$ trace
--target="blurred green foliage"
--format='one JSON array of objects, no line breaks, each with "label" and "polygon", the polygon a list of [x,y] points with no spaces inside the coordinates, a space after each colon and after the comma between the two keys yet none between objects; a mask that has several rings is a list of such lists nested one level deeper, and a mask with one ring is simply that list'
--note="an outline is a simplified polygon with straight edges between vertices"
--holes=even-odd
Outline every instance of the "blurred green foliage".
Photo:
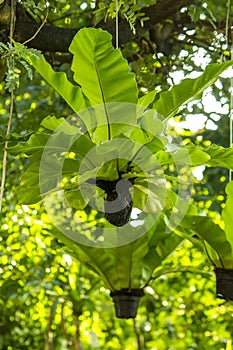
[{"label": "blurred green foliage", "polygon": [[[210,264],[205,257],[204,251],[187,240],[166,262],[166,269],[171,272],[156,279],[146,289],[146,295],[142,298],[136,322],[116,319],[112,301],[107,290],[96,276],[71,257],[71,253],[52,236],[53,229],[41,205],[35,205],[30,207],[18,205],[17,190],[19,179],[23,172],[28,160],[8,155],[6,186],[0,226],[0,240],[1,244],[0,261],[0,350],[25,350],[31,348],[37,350],[82,349],[117,349],[132,350],[136,349],[167,350],[198,349],[205,350],[230,350],[230,342],[233,337],[231,324],[233,312],[231,303],[215,299],[215,278]],[[229,48],[225,44],[226,8],[220,0],[197,1],[194,7],[189,8],[188,15],[192,20],[177,26],[169,20],[157,25],[157,31],[146,33],[144,37],[124,45],[122,50],[136,76],[141,95],[152,89],[159,91],[170,87],[178,79],[203,69],[206,62],[217,62],[223,57],[229,57]],[[206,144],[207,140],[225,146],[229,145],[229,101],[230,79],[224,79],[217,82],[210,91],[221,106],[220,112],[208,109],[203,100],[184,109],[175,117],[175,121],[180,123],[178,127],[171,126],[170,131],[175,137],[178,129],[184,141],[191,140],[199,144]],[[72,112],[58,94],[42,80],[39,75],[34,74],[33,81],[29,82],[23,67],[19,86],[15,92],[14,114],[11,135],[16,141],[38,129],[42,119],[48,115],[59,117],[69,117]],[[193,199],[201,211],[208,212],[211,217],[216,218],[225,200],[224,188],[228,179],[228,173],[221,169],[207,169],[203,174],[204,178],[201,184],[198,180],[192,189]],[[60,1],[50,1],[48,23],[64,27],[76,28],[90,25],[93,20],[96,1],[74,1],[70,4]],[[10,98],[4,78],[5,62],[1,59],[0,66],[0,126],[1,148],[4,148],[4,139],[9,112]],[[36,6],[34,1],[22,1],[31,15],[39,20],[44,17],[44,4],[41,0]],[[193,132],[181,123],[190,115],[194,118],[200,113],[206,118],[201,128]],[[57,71],[66,71],[69,63],[62,64],[50,55],[49,59]],[[106,16],[108,8],[113,8],[108,15],[114,17],[114,8],[111,1],[105,3],[106,11],[102,16]],[[206,274],[190,272],[185,266],[196,267]],[[184,272],[172,272],[174,265],[183,267]],[[138,6],[150,5],[152,1],[142,1]],[[199,22],[204,15],[204,22]],[[0,158],[2,164],[2,151]]]},{"label": "blurred green foliage", "polygon": [[[51,236],[53,229],[42,208],[38,205],[31,207],[15,205],[15,209],[5,214],[1,224],[1,293],[0,308],[1,312],[0,331],[0,348],[20,350],[31,348],[38,349],[75,349],[76,331],[80,330],[80,339],[84,349],[137,349],[137,338],[132,320],[116,320],[113,305],[108,292],[96,276],[72,259],[68,251]],[[171,272],[156,279],[145,289],[146,295],[142,298],[136,322],[137,330],[145,349],[225,349],[227,342],[233,337],[231,323],[233,309],[232,304],[215,299],[215,279],[210,265],[206,260],[203,253],[189,242],[185,242],[166,262],[166,267]],[[189,272],[189,266],[193,266],[205,272],[205,276],[198,273]],[[172,272],[174,266],[184,266],[184,272]]]}]

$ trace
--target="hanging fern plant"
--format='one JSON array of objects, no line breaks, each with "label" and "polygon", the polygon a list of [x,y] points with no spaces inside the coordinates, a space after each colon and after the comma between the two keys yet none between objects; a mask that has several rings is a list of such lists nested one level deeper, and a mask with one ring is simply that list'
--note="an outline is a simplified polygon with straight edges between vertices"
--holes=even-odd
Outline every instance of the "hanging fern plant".
[{"label": "hanging fern plant", "polygon": [[186,227],[189,231],[191,230],[197,234],[203,239],[207,254],[214,267],[216,276],[216,293],[217,297],[228,300],[233,301],[233,237],[232,218],[233,196],[233,183],[232,181],[227,184],[226,188],[227,200],[223,209],[222,212],[221,218],[218,223],[214,223],[211,219],[205,216],[187,216],[183,221],[182,226]]},{"label": "hanging fern plant", "polygon": [[[201,95],[232,62],[208,66],[205,72],[197,79],[187,79],[170,91],[162,93],[159,99],[154,102],[155,90],[139,99],[136,81],[120,51],[113,48],[110,34],[99,29],[88,28],[80,30],[72,41],[70,51],[73,55],[72,67],[74,84],[68,80],[65,73],[56,73],[43,57],[28,57],[29,61],[42,76],[64,99],[75,113],[69,120],[47,116],[41,123],[42,131],[32,135],[27,141],[9,147],[9,151],[13,154],[23,153],[31,157],[31,164],[22,177],[18,193],[19,201],[24,204],[32,204],[42,200],[49,216],[55,227],[53,234],[68,246],[77,258],[101,276],[110,291],[116,305],[117,316],[127,318],[136,316],[138,301],[155,268],[159,267],[166,257],[174,251],[187,235],[183,235],[184,229],[180,224],[185,217],[197,215],[197,211],[179,194],[180,178],[165,171],[169,165],[179,168],[184,166],[188,168],[203,164],[233,168],[233,151],[221,148],[222,157],[219,157],[219,147],[203,149],[192,144],[185,147],[172,143],[165,133],[166,119],[174,116],[180,106]],[[96,213],[90,223],[81,220],[78,213],[83,211]],[[134,208],[140,212],[135,220],[131,214]],[[174,189],[167,186],[170,182],[179,183]],[[147,109],[154,103],[154,110]]]}]

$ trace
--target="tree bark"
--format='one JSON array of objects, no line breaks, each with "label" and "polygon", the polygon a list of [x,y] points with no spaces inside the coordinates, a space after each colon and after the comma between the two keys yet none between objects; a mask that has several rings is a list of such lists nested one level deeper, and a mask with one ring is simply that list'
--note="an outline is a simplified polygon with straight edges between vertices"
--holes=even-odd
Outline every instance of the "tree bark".
[{"label": "tree bark", "polygon": [[[143,28],[141,27],[140,23],[136,23],[136,37],[131,31],[128,23],[124,19],[120,19],[119,28],[119,44],[121,45],[136,39],[144,35],[147,30],[166,19],[175,19],[177,16],[181,8],[189,5],[195,2],[195,0],[158,0],[156,4],[141,10],[147,16],[151,19],[146,21]],[[29,42],[28,46],[38,49],[44,52],[46,51],[53,52],[67,52],[70,44],[74,36],[80,28],[74,29],[66,28],[62,28],[54,26],[44,26],[36,37],[36,38]],[[16,20],[14,37],[17,41],[22,43],[32,37],[38,29],[40,25],[27,13],[21,4],[17,4],[17,18]],[[9,28],[10,14],[10,9],[5,0],[0,0],[0,28],[6,30]],[[115,42],[115,20],[109,20],[105,22],[102,21],[96,26],[106,30],[113,35],[113,42]]]}]

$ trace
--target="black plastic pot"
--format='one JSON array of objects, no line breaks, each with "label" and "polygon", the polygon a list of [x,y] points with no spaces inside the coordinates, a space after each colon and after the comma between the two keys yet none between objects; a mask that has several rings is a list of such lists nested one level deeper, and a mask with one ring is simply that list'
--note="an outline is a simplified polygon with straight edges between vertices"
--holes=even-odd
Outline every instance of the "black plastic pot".
[{"label": "black plastic pot", "polygon": [[135,318],[136,316],[140,298],[144,295],[144,291],[141,289],[122,289],[122,290],[111,292],[110,295],[113,299],[117,318]]},{"label": "black plastic pot", "polygon": [[96,182],[97,186],[104,190],[107,195],[106,199],[104,202],[104,206],[105,216],[106,220],[110,222],[113,226],[121,227],[127,224],[130,218],[131,213],[133,204],[132,197],[128,189],[132,186],[134,179],[130,179],[128,180],[119,178],[118,180],[113,181],[109,181],[99,180]]},{"label": "black plastic pot", "polygon": [[216,278],[216,296],[219,298],[224,299],[228,301],[233,301],[233,270],[229,270],[220,268],[216,268],[215,270]]}]

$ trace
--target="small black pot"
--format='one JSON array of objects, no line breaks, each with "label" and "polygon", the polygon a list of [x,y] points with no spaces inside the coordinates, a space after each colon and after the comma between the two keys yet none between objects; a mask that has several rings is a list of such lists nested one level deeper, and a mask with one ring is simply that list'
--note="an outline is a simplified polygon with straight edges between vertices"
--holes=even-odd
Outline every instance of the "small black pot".
[{"label": "small black pot", "polygon": [[120,289],[122,290],[111,292],[110,295],[114,302],[115,309],[117,318],[135,318],[136,316],[140,298],[144,295],[144,291],[141,289]]},{"label": "small black pot", "polygon": [[233,270],[224,269],[220,268],[216,268],[215,270],[216,278],[216,296],[219,298],[224,299],[228,301],[233,301]]}]

